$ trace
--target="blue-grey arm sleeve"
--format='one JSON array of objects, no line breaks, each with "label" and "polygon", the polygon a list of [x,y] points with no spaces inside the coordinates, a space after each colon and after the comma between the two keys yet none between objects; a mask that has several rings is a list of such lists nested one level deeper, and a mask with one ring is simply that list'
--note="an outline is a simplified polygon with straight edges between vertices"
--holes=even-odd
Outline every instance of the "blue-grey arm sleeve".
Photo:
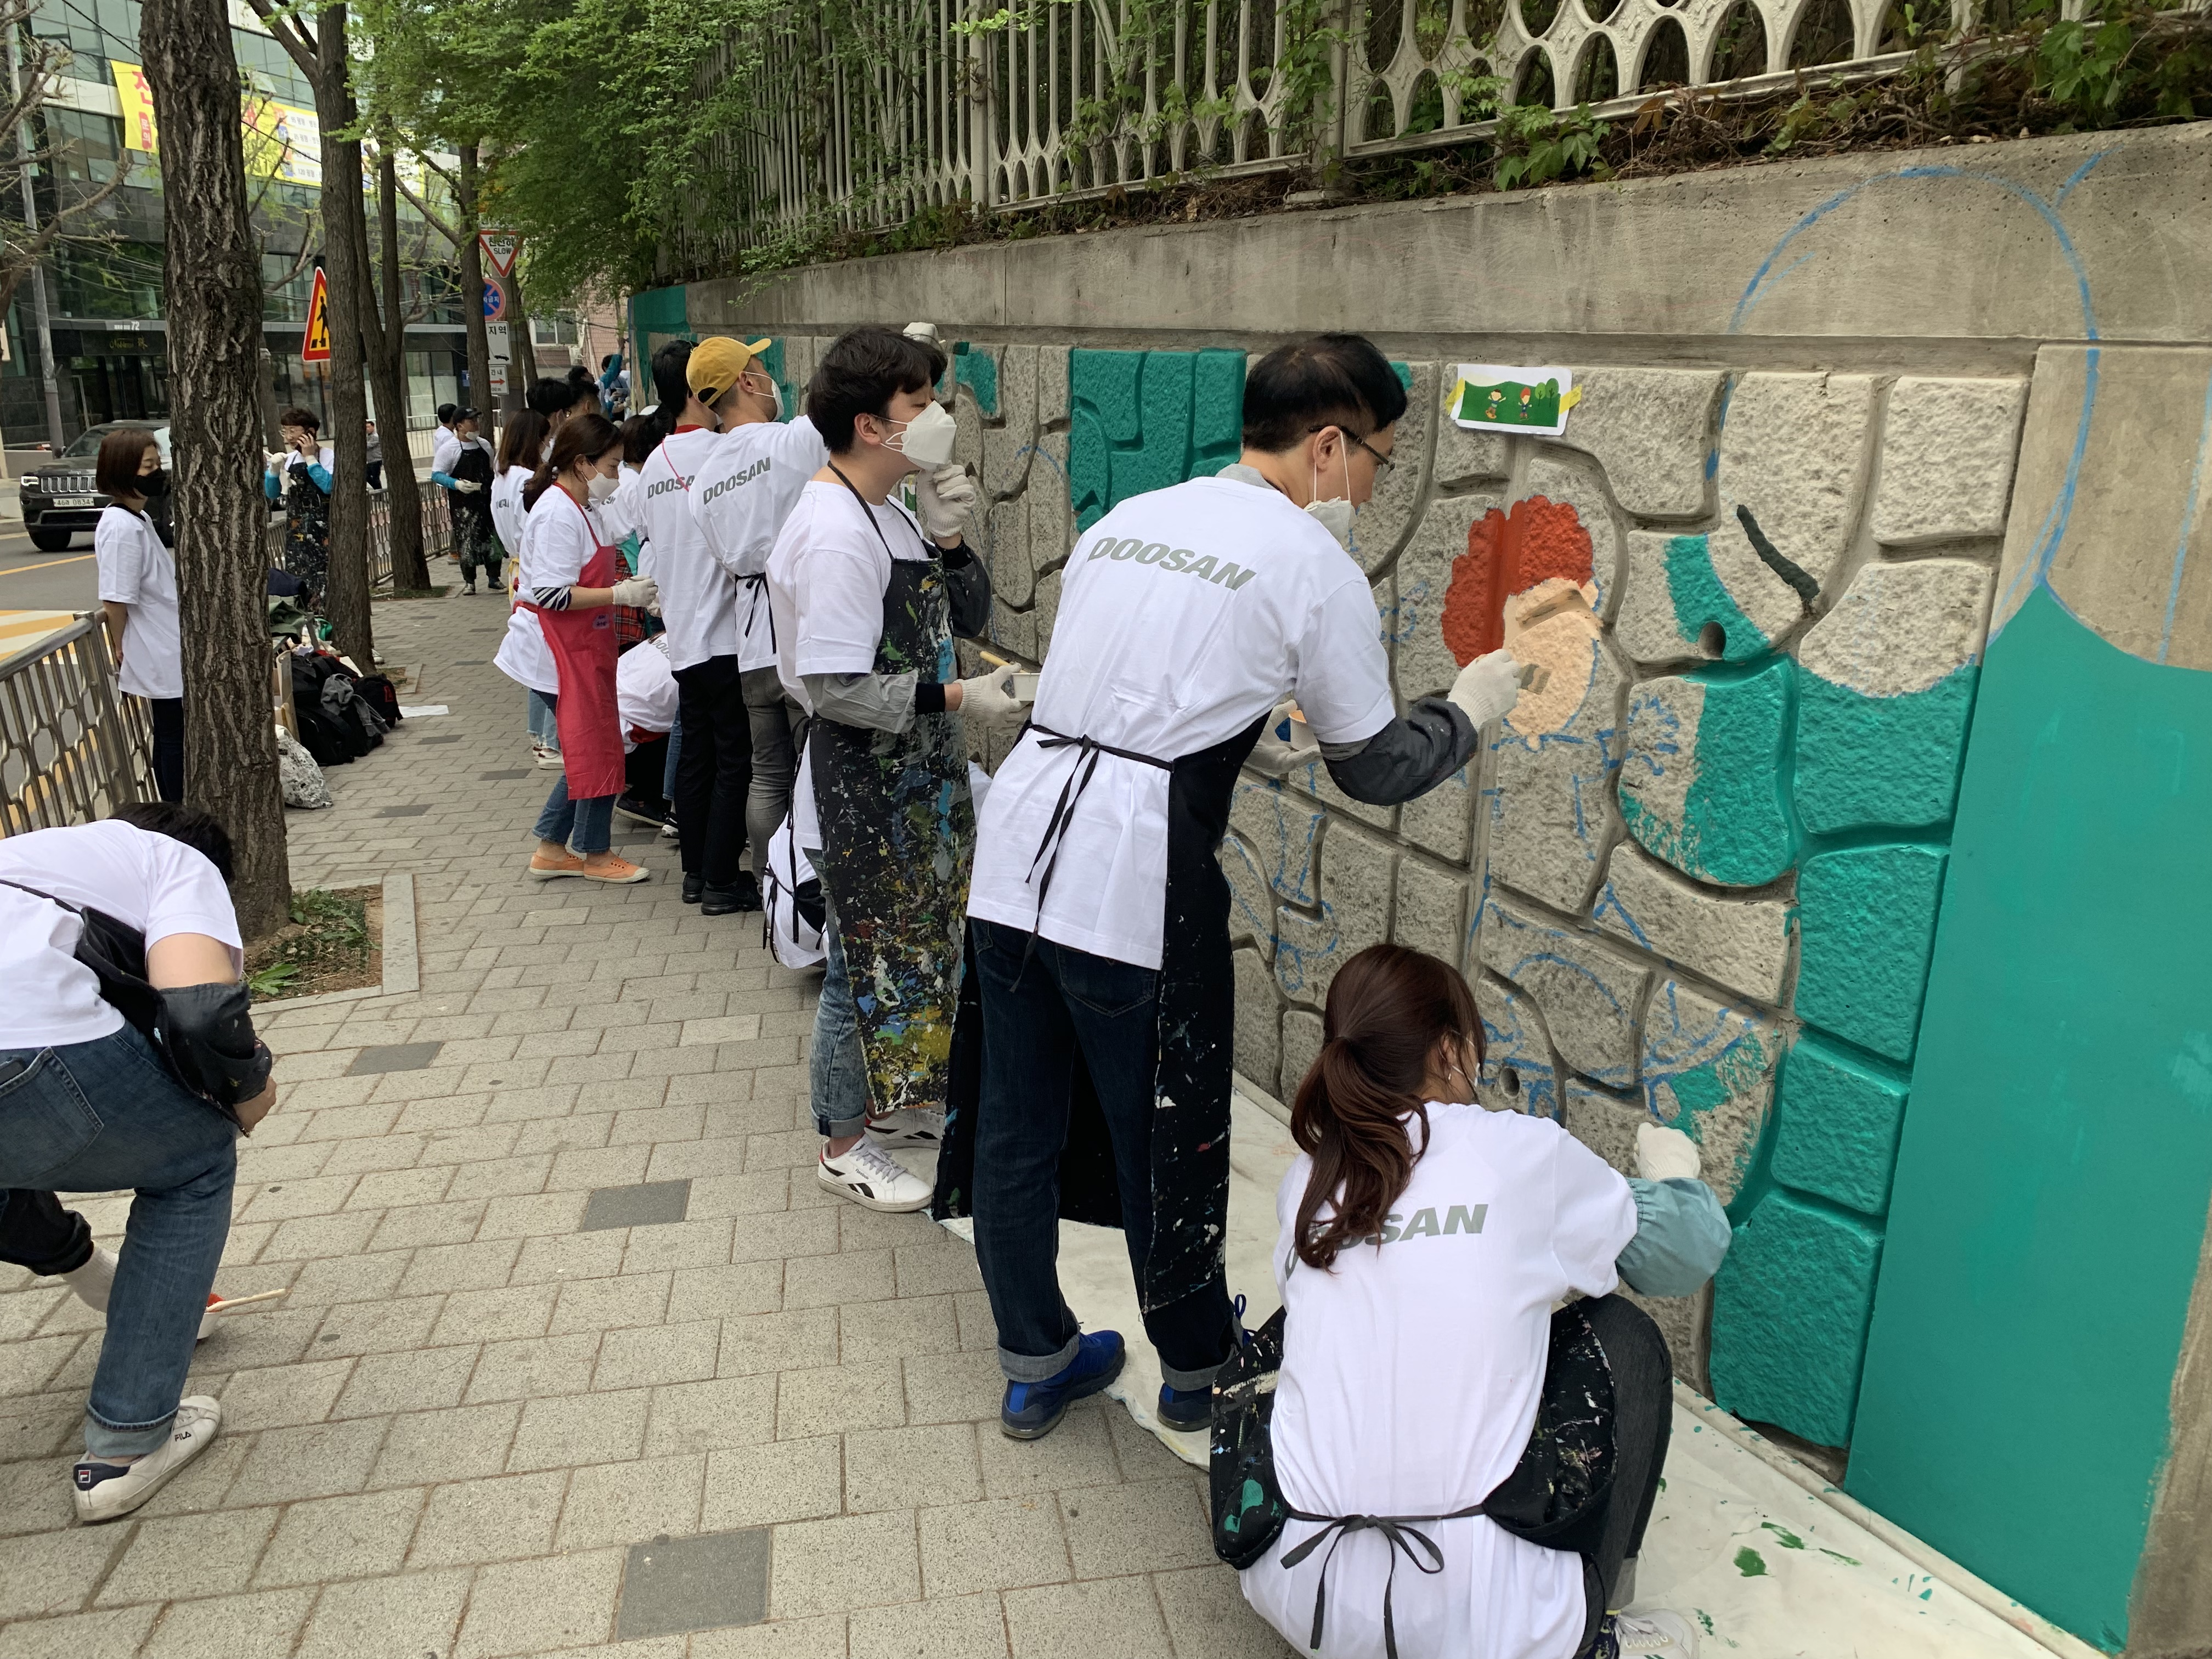
[{"label": "blue-grey arm sleeve", "polygon": [[1352,799],[1373,805],[1394,805],[1423,795],[1459,770],[1473,756],[1480,740],[1477,730],[1464,713],[1442,697],[1425,697],[1362,745],[1322,744],[1322,754],[1333,781]]},{"label": "blue-grey arm sleeve", "polygon": [[332,483],[331,472],[319,464],[310,464],[307,469],[310,478],[323,493],[329,495],[332,490]]},{"label": "blue-grey arm sleeve", "polygon": [[281,499],[283,492],[282,483],[277,475],[272,471],[264,471],[264,495],[272,501]]},{"label": "blue-grey arm sleeve", "polygon": [[1672,1297],[1691,1294],[1711,1278],[1727,1252],[1732,1236],[1729,1221],[1711,1188],[1701,1181],[1686,1177],[1656,1182],[1628,1177],[1639,1222],[1637,1232],[1615,1263],[1621,1277],[1633,1290],[1649,1296]]}]

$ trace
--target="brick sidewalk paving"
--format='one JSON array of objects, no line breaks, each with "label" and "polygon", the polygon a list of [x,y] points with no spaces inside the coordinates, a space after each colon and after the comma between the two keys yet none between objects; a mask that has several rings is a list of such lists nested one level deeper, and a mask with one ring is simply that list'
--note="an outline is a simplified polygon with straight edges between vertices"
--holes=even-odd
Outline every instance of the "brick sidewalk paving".
[{"label": "brick sidewalk paving", "polygon": [[[386,659],[425,665],[417,702],[448,703],[450,715],[409,722],[370,758],[330,772],[336,810],[288,815],[295,886],[343,886],[416,873],[422,992],[274,1014],[262,1023],[279,1060],[280,1106],[243,1150],[224,1292],[291,1288],[273,1309],[232,1316],[201,1349],[191,1390],[220,1395],[227,1417],[216,1446],[134,1517],[100,1528],[73,1526],[67,1484],[100,1323],[63,1290],[0,1268],[0,1659],[486,1659],[520,1654],[659,1659],[822,1655],[1216,1659],[1285,1653],[1209,1553],[1201,1480],[1112,1406],[1089,1402],[1035,1445],[1000,1436],[993,1326],[969,1248],[921,1217],[867,1213],[818,1191],[803,1066],[812,981],[771,963],[755,917],[705,918],[678,902],[672,844],[617,837],[657,878],[624,889],[525,881],[530,823],[554,775],[531,768],[520,692],[489,665],[505,611],[495,597],[379,605]],[[125,1200],[81,1203],[106,1243],[120,1236]]]}]

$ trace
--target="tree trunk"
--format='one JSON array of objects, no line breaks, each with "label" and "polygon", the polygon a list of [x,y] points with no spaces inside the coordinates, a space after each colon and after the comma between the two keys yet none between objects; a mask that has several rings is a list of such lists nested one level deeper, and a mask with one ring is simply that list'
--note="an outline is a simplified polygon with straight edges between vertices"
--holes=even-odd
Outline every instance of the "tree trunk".
[{"label": "tree trunk", "polygon": [[[385,477],[394,591],[425,589],[430,585],[423,543],[420,491],[407,444],[407,409],[404,365],[405,306],[400,265],[396,166],[389,137],[379,145],[379,213],[384,313],[380,320],[370,313],[373,329],[371,359],[379,414],[386,417],[380,429],[385,434]],[[398,434],[395,458],[392,432]]]},{"label": "tree trunk", "polygon": [[273,357],[267,349],[264,336],[258,349],[255,376],[255,395],[264,428],[264,447],[269,450],[282,449],[283,443],[279,417],[280,410],[275,392],[275,365]]},{"label": "tree trunk", "polygon": [[511,332],[514,376],[518,383],[514,407],[520,409],[539,376],[527,313],[523,302],[519,255],[515,266],[505,282],[508,297],[507,315],[512,325]]},{"label": "tree trunk", "polygon": [[368,292],[360,141],[339,136],[354,129],[357,112],[349,78],[346,4],[341,0],[318,13],[316,99],[320,125],[325,264],[330,298],[330,403],[334,458],[326,611],[337,648],[366,672],[374,672],[368,511],[366,477],[363,295]]},{"label": "tree trunk", "polygon": [[483,263],[478,237],[478,149],[474,143],[459,147],[458,202],[462,301],[465,317],[470,391],[462,402],[476,405],[487,421],[493,415],[489,341],[483,313]]},{"label": "tree trunk", "polygon": [[257,381],[262,356],[262,289],[258,246],[249,221],[235,64],[228,9],[220,0],[147,0],[141,21],[141,43],[162,137],[160,163],[165,204],[165,280],[184,678],[187,799],[223,821],[237,854],[232,895],[244,938],[262,937],[287,920],[290,884],[273,726]]}]

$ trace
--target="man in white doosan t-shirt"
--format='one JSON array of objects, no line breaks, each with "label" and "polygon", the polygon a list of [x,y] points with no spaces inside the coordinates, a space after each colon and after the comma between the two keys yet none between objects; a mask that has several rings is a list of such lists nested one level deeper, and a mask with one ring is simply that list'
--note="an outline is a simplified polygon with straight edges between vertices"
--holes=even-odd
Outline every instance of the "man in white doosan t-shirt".
[{"label": "man in white doosan t-shirt", "polygon": [[778,675],[776,633],[765,569],[778,533],[808,481],[829,459],[829,450],[811,422],[803,414],[786,423],[781,389],[755,355],[769,343],[764,340],[746,349],[750,360],[736,369],[736,387],[715,406],[723,416],[724,440],[695,478],[688,498],[706,549],[738,587],[738,679],[749,720],[751,759],[745,826],[756,875],[768,868],[769,842],[789,811],[804,712],[785,692]]},{"label": "man in white doosan t-shirt", "polygon": [[675,778],[675,805],[683,872],[682,898],[710,916],[759,909],[757,874],[743,867],[752,762],[751,722],[742,685],[743,593],[737,578],[718,558],[700,529],[693,501],[700,475],[726,440],[722,428],[732,412],[771,406],[770,379],[754,362],[767,340],[748,346],[722,336],[700,342],[672,341],[653,354],[653,371],[663,414],[677,410],[667,435],[640,466],[643,537],[652,544],[672,670],[679,688],[682,744]]},{"label": "man in white doosan t-shirt", "polygon": [[1226,886],[1216,858],[1239,769],[1294,696],[1335,784],[1356,799],[1386,805],[1417,797],[1456,773],[1476,750],[1478,728],[1512,706],[1519,671],[1502,651],[1465,669],[1449,699],[1425,698],[1399,716],[1369,580],[1347,553],[1352,511],[1387,470],[1406,391],[1382,354],[1359,336],[1324,335],[1279,348],[1255,366],[1245,384],[1243,458],[1221,473],[1124,501],[1084,534],[1071,556],[1030,726],[999,769],[983,809],[969,907],[983,1012],[982,1079],[971,1149],[949,1127],[938,1189],[957,1188],[971,1162],[975,1236],[1007,1382],[1001,1427],[1019,1438],[1048,1433],[1072,1401],[1106,1387],[1124,1359],[1118,1334],[1082,1331],[1061,1297],[1054,1265],[1058,1216],[1111,1213],[1114,1194],[1060,1192],[1075,1060],[1084,1062],[1113,1149],[1120,1211],[1148,1335],[1163,1361],[1159,1419],[1177,1430],[1206,1423],[1212,1379],[1233,1339],[1223,1267],[1234,1002]]}]

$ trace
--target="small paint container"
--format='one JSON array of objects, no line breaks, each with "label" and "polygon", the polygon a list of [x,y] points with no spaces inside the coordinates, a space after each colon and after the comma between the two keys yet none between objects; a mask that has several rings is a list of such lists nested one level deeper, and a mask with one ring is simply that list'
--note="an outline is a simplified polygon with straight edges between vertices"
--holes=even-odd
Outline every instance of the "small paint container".
[{"label": "small paint container", "polygon": [[1041,672],[1017,672],[1011,681],[1011,694],[1017,702],[1027,703],[1036,700]]}]

